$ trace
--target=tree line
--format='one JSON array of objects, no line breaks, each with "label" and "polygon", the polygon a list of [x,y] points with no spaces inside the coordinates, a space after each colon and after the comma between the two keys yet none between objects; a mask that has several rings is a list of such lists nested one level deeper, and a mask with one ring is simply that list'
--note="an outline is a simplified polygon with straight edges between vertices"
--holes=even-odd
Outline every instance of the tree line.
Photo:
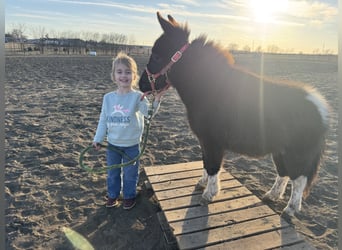
[{"label": "tree line", "polygon": [[134,37],[129,37],[123,34],[114,33],[102,34],[95,32],[73,32],[69,31],[65,32],[55,32],[53,31],[49,33],[42,27],[31,29],[32,38],[29,39],[25,32],[26,32],[26,26],[21,24],[15,26],[12,30],[5,32],[5,49],[7,54],[77,54],[81,55],[88,54],[95,51],[97,55],[112,55],[117,53],[118,51],[123,50],[129,53],[149,53],[149,46],[141,46],[135,45]]},{"label": "tree line", "polygon": [[[15,24],[12,29],[5,33],[5,47],[6,53],[25,54],[88,54],[96,51],[96,54],[101,55],[112,55],[117,53],[118,51],[123,50],[129,53],[146,54],[150,54],[150,46],[141,46],[137,45],[134,36],[127,37],[127,35],[115,33],[114,32],[102,34],[96,32],[82,31],[78,32],[70,31],[65,31],[59,32],[53,31],[47,32],[45,28],[40,26],[28,29],[25,24]],[[280,53],[291,54],[295,53],[294,49],[282,49],[276,45],[272,44],[264,47],[260,46],[254,46],[254,40],[252,46],[241,46],[236,43],[231,43],[226,47],[232,52],[241,52],[248,53],[252,52],[257,53]],[[317,48],[312,51],[312,54],[334,54],[334,51],[327,48],[323,44],[322,48]],[[30,31],[32,39],[28,39],[27,30]]]}]

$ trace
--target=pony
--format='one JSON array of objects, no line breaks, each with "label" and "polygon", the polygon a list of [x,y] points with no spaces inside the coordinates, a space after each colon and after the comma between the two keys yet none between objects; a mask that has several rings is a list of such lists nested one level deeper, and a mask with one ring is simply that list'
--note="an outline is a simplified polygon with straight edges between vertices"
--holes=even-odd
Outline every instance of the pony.
[{"label": "pony", "polygon": [[287,205],[282,212],[283,215],[293,216],[301,210],[302,199],[307,197],[317,177],[323,155],[326,142],[326,135],[329,125],[329,105],[320,93],[314,88],[307,84],[282,81],[278,81],[252,73],[234,64],[234,59],[231,53],[223,48],[220,44],[208,39],[206,35],[201,35],[190,42],[188,24],[179,24],[170,14],[166,20],[157,11],[157,17],[163,32],[153,45],[151,55],[139,81],[139,89],[145,93],[159,91],[171,85],[175,88],[186,108],[188,121],[193,132],[197,137],[201,148],[204,171],[196,186],[203,189],[200,205],[208,205],[219,192],[219,173],[225,153],[229,151],[253,157],[271,156],[277,171],[277,176],[273,185],[269,191],[265,193],[263,199],[274,201],[282,198],[288,183],[291,179],[291,194]]}]

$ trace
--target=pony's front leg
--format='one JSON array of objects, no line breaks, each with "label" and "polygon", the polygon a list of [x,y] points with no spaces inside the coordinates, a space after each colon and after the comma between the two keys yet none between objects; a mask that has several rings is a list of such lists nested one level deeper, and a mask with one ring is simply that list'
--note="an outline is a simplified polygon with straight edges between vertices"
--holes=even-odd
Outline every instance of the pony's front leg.
[{"label": "pony's front leg", "polygon": [[210,140],[203,140],[201,144],[202,151],[203,155],[203,160],[204,170],[203,175],[199,182],[196,186],[205,186],[200,202],[201,205],[206,205],[211,202],[218,193],[220,189],[219,186],[219,172],[221,167],[224,151],[222,148],[217,147],[217,142]]},{"label": "pony's front leg", "polygon": [[201,205],[206,205],[212,201],[214,197],[218,194],[220,189],[219,183],[219,173],[212,175],[208,175],[208,180],[207,185],[202,195],[200,202]]},{"label": "pony's front leg", "polygon": [[298,212],[301,210],[301,206],[303,194],[303,192],[306,186],[307,182],[307,177],[303,176],[299,176],[297,179],[293,180],[292,181],[292,190],[290,199],[287,205],[283,211],[283,213],[288,214],[286,215],[292,216],[296,213],[294,212]]},{"label": "pony's front leg", "polygon": [[195,188],[197,189],[195,190],[204,190],[206,188],[208,180],[208,175],[206,169],[203,169],[203,174],[199,181],[198,182]]}]

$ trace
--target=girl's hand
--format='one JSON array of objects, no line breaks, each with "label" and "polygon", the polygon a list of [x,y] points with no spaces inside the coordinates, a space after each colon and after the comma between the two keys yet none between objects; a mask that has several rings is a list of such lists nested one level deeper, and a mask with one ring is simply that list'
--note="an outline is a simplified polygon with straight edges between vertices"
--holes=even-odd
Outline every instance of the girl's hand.
[{"label": "girl's hand", "polygon": [[93,144],[93,146],[96,150],[100,150],[101,148],[101,144],[97,142],[93,142],[92,146]]}]

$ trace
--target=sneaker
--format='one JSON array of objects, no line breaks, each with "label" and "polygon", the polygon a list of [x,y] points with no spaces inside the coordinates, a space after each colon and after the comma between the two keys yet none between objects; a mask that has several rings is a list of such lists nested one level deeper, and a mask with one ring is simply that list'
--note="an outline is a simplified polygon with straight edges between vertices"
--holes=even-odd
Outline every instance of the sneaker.
[{"label": "sneaker", "polygon": [[[108,200],[109,197],[107,193],[103,198],[105,201],[109,201]],[[116,199],[120,200],[122,199],[122,193],[120,193],[119,198]]]},{"label": "sneaker", "polygon": [[123,204],[123,208],[126,210],[132,209],[136,204],[136,199],[134,198],[130,199],[124,199]]},{"label": "sneaker", "polygon": [[106,206],[107,208],[116,207],[119,205],[118,199],[113,199],[108,197],[108,199],[106,203]]}]

